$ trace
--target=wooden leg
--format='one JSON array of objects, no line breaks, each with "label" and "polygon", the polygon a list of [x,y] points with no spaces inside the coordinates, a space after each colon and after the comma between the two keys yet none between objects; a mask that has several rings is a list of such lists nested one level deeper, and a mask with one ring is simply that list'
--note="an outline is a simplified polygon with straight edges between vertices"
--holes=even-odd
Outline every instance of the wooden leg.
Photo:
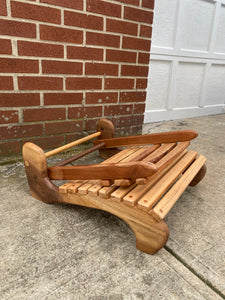
[{"label": "wooden leg", "polygon": [[196,186],[204,177],[207,171],[207,168],[205,164],[204,164],[197,174],[196,175],[189,185],[192,186]]},{"label": "wooden leg", "polygon": [[168,227],[164,221],[163,220],[159,222],[158,222],[153,219],[149,222],[148,226],[144,226],[137,221],[138,222],[128,222],[136,237],[136,248],[139,250],[152,255],[162,248],[166,243],[168,239],[169,235],[169,231]]},{"label": "wooden leg", "polygon": [[[104,139],[113,138],[114,136],[115,131],[113,123],[110,120],[106,119],[100,119],[97,124],[97,131],[102,133],[101,134],[98,138],[99,139]],[[99,154],[102,158],[106,159],[121,151],[121,149],[117,148],[110,148],[108,149],[101,149],[99,150]]]},{"label": "wooden leg", "polygon": [[56,186],[49,180],[47,172],[47,163],[45,154],[41,148],[36,145],[32,143],[26,143],[23,147],[23,155],[25,167],[28,183],[30,187],[31,193],[37,199],[49,204],[56,202],[62,202],[62,198],[58,191],[58,187]]},{"label": "wooden leg", "polygon": [[121,202],[115,202],[111,200],[89,195],[67,193],[62,195],[64,203],[75,204],[102,210],[106,211],[124,220],[130,227],[133,231],[136,237],[136,246],[139,250],[149,254],[154,254],[165,245],[168,239],[169,235],[169,231],[168,227],[164,221],[160,219],[156,219],[150,214],[135,207],[129,207],[125,205]]}]

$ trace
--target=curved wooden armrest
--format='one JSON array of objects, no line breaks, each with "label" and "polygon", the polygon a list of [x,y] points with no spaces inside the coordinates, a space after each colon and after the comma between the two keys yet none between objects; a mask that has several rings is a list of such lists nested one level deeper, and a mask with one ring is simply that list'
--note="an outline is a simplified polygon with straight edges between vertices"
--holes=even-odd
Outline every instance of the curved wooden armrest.
[{"label": "curved wooden armrest", "polygon": [[115,138],[105,139],[101,139],[94,141],[93,140],[94,145],[104,142],[105,146],[102,148],[108,148],[119,147],[137,145],[159,144],[164,143],[172,143],[188,141],[193,139],[197,137],[198,133],[192,130],[183,130],[179,131],[173,131],[160,133],[146,134],[147,135],[132,136]]},{"label": "curved wooden armrest", "polygon": [[126,162],[128,163],[105,164],[93,165],[73,166],[51,167],[48,168],[48,175],[50,179],[57,180],[82,180],[103,179],[122,179],[124,178],[133,179],[151,176],[152,175],[157,172],[157,168],[154,164],[150,163],[140,162]]}]

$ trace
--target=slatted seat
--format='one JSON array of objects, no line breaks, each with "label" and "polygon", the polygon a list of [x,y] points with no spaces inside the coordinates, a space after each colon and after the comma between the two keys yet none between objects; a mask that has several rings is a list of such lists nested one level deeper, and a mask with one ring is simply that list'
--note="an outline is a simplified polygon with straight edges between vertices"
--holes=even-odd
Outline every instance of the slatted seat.
[{"label": "slatted seat", "polygon": [[[31,143],[25,144],[23,151],[26,171],[29,184],[31,189],[32,195],[41,200],[48,203],[56,202],[71,203],[105,210],[118,216],[126,221],[135,233],[136,237],[137,248],[145,252],[152,254],[165,245],[169,235],[169,231],[164,219],[181,195],[189,185],[194,186],[204,177],[206,171],[205,164],[206,158],[195,151],[188,151],[187,148],[190,144],[190,140],[178,141],[173,138],[166,142],[160,143],[158,137],[155,144],[149,145],[140,145],[138,141],[135,146],[130,145],[126,148],[119,151],[117,148],[107,149],[105,153],[102,148],[103,143],[100,136],[99,142],[102,147],[95,145],[94,147],[99,150],[102,155],[115,153],[100,164],[100,170],[106,166],[112,166],[130,163],[143,163],[152,165],[154,170],[149,176],[141,178],[140,176],[129,178],[121,178],[121,176],[112,180],[107,174],[104,174],[97,179],[80,179],[70,180],[64,184],[58,187],[53,184],[50,179],[55,179],[54,170],[63,170],[64,163],[59,164],[55,167],[47,168],[46,155],[39,147]],[[119,139],[118,144],[129,143],[129,140],[125,142]],[[72,177],[80,178],[76,174]],[[103,128],[104,134],[107,131]],[[108,140],[105,140],[107,145]],[[110,140],[109,144],[113,142]]]}]

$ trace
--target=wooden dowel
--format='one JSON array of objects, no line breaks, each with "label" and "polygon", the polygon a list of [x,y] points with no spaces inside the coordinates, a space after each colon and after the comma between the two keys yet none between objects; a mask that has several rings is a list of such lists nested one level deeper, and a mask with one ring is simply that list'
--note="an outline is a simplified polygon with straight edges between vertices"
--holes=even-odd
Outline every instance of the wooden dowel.
[{"label": "wooden dowel", "polygon": [[68,164],[82,157],[84,157],[84,156],[93,152],[104,146],[104,143],[101,143],[97,145],[84,151],[69,158],[59,163],[54,165],[54,167],[63,166]]},{"label": "wooden dowel", "polygon": [[97,137],[101,135],[101,132],[97,132],[92,134],[75,141],[67,144],[63,146],[57,148],[45,153],[45,155],[47,158],[53,155],[57,154],[70,148],[75,146],[92,139]]}]

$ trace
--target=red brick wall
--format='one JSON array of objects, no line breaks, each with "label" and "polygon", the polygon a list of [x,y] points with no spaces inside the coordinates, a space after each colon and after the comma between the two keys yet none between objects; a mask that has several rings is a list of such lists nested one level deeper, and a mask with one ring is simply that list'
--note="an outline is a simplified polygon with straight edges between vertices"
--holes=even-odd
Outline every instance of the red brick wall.
[{"label": "red brick wall", "polygon": [[96,120],[102,117],[111,118],[119,132],[123,134],[133,134],[142,126],[145,103],[149,57],[150,50],[154,0],[40,0],[20,1],[0,0],[0,155],[20,152],[23,142],[32,141],[44,148],[56,147],[79,137],[85,132],[95,132]]}]

